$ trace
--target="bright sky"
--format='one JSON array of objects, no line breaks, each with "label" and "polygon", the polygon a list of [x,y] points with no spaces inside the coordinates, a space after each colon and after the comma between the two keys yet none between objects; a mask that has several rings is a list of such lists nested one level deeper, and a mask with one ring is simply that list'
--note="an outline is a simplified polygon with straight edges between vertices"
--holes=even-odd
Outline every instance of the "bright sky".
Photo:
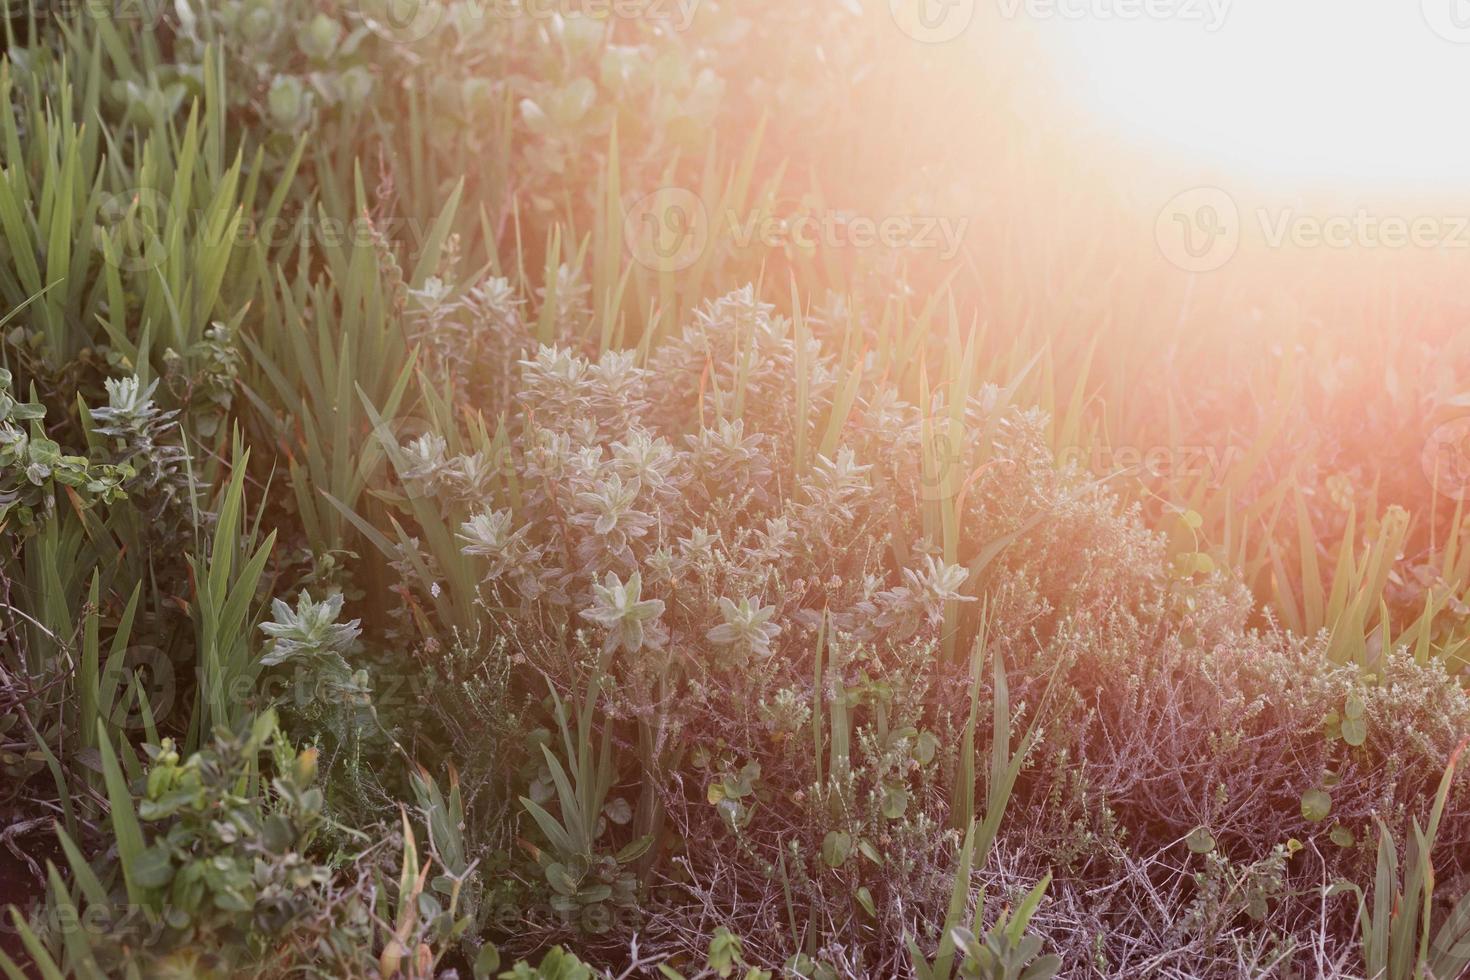
[{"label": "bright sky", "polygon": [[1268,178],[1326,177],[1379,186],[1422,182],[1470,184],[1470,0],[1002,0],[996,0],[1056,41],[1059,54],[1079,76],[1077,88],[1103,115],[1151,140],[1250,175]]}]

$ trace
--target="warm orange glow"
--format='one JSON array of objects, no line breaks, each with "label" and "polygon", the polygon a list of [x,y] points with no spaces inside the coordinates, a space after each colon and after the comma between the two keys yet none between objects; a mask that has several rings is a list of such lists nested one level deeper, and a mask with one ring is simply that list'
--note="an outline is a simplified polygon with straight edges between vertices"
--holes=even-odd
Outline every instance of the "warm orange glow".
[{"label": "warm orange glow", "polygon": [[1094,108],[1161,149],[1240,169],[1244,175],[1381,185],[1387,182],[1450,182],[1470,175],[1470,129],[1462,125],[1460,107],[1470,81],[1470,19],[1456,20],[1460,0],[1388,3],[1268,2],[1261,0],[1164,0],[1131,6],[1157,9],[1158,15],[1124,18],[1108,12],[1131,7],[1127,0],[1058,0],[1084,16],[1036,20],[1077,79],[1076,92]]}]

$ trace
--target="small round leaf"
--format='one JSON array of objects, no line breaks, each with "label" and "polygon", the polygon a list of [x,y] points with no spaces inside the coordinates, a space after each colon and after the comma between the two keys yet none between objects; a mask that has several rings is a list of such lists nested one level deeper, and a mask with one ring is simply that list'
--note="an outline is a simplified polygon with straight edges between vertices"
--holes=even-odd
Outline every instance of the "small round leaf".
[{"label": "small round leaf", "polygon": [[1303,817],[1308,821],[1317,822],[1325,819],[1331,811],[1332,799],[1328,793],[1319,789],[1312,789],[1303,794],[1301,798],[1301,809]]},{"label": "small round leaf", "polygon": [[852,844],[852,837],[845,832],[831,831],[826,834],[823,841],[821,850],[823,859],[828,866],[834,868],[842,866],[846,861],[851,852]]},{"label": "small round leaf", "polygon": [[1185,839],[1186,844],[1193,853],[1200,854],[1205,854],[1214,850],[1216,842],[1209,830],[1200,825],[1190,832]]}]

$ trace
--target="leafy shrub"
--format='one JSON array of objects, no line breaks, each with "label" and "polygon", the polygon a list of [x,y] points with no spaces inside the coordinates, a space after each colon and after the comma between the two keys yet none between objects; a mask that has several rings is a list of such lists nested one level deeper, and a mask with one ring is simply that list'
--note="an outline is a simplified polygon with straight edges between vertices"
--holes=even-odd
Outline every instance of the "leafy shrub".
[{"label": "leafy shrub", "polygon": [[[241,734],[221,734],[209,746],[183,760],[171,740],[147,748],[151,763],[140,783],[129,787],[110,742],[101,742],[116,850],[93,864],[86,863],[75,843],[60,830],[75,882],[70,888],[51,866],[49,904],[39,922],[28,926],[16,911],[11,912],[31,955],[44,967],[85,976],[149,976],[226,971],[239,975],[280,976],[305,968],[326,969],[340,976],[371,975],[378,965],[374,950],[385,947],[379,846],[360,833],[363,850],[337,867],[312,858],[312,842],[323,826],[323,794],[316,782],[316,750],[295,751],[281,736],[273,715],[266,713]],[[391,940],[431,963],[437,956],[426,943],[443,944],[456,937],[452,902],[445,916],[420,920],[402,915],[403,902],[413,903],[422,884],[407,873],[418,864],[412,834],[404,837],[404,872]]]},{"label": "leafy shrub", "polygon": [[[16,934],[42,972],[537,976],[958,976],[1335,974],[1459,962],[1423,945],[1462,926],[1470,818],[1452,762],[1470,724],[1463,685],[1470,561],[1461,509],[1426,503],[1407,450],[1417,425],[1464,409],[1449,380],[1464,350],[1419,354],[1386,342],[1329,371],[1273,351],[1240,395],[1216,383],[1212,344],[1159,331],[1174,296],[1150,282],[1131,334],[1095,328],[1087,274],[1059,301],[1051,268],[1086,270],[1065,242],[1036,244],[994,207],[964,276],[888,253],[737,242],[722,222],[795,217],[850,198],[895,213],[953,196],[931,150],[1006,184],[1051,137],[1000,150],[915,116],[914,87],[967,80],[952,53],[899,42],[883,4],[699,6],[691,22],[556,15],[427,0],[405,24],[388,2],[180,0],[142,32],[101,11],[24,11],[8,18],[0,150],[0,294],[6,301],[0,387],[0,753],[17,839],[54,824],[67,868],[35,868],[47,911]],[[1217,477],[1093,472],[1065,454],[1121,440],[1237,439],[1239,423],[1256,441]],[[651,187],[682,190],[717,220],[687,269],[641,266],[625,225]],[[912,136],[855,167],[830,146],[872,145],[849,102],[912,120]],[[1344,403],[1393,458],[1328,426]],[[1322,882],[1374,880],[1354,910]],[[1354,402],[1379,372],[1415,380]]]}]

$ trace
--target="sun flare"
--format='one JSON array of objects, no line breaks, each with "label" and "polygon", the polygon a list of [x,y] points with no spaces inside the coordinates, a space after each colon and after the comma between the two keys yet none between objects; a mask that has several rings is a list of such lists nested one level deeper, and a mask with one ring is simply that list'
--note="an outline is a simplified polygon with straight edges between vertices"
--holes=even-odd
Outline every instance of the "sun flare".
[{"label": "sun flare", "polygon": [[1060,0],[1057,7],[1033,7],[1031,14],[1074,79],[1073,91],[1095,110],[1158,148],[1268,179],[1335,181],[1376,186],[1425,182],[1440,185],[1470,176],[1470,133],[1461,110],[1470,79],[1470,19],[1458,20],[1460,0],[1386,3],[1330,3],[1323,0],[1162,0],[1147,4],[1113,0]]},{"label": "sun flare", "polygon": [[288,976],[748,980],[1109,980],[1120,977],[1470,978],[1470,572],[1470,126],[1470,0],[2,0],[0,144],[0,977]]}]

